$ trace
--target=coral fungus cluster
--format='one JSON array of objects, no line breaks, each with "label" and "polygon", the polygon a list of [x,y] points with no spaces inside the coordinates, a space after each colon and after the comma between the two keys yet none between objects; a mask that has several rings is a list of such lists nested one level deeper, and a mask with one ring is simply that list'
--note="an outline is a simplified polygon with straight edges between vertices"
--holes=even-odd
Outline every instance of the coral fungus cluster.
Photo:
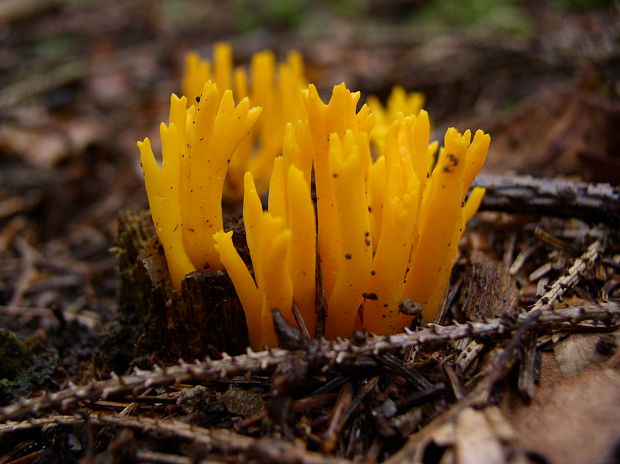
[{"label": "coral fungus cluster", "polygon": [[[277,65],[271,51],[253,55],[249,79],[243,68],[233,68],[230,46],[218,43],[214,51],[214,64],[189,54],[183,85],[185,97],[172,96],[169,124],[161,124],[163,160],[159,168],[147,138],[139,144],[152,216],[166,255],[173,284],[178,288],[188,271],[225,269],[233,282],[245,312],[252,348],[276,345],[270,309],[277,308],[294,324],[292,307],[295,303],[312,334],[317,324],[317,297],[326,300],[325,336],[349,336],[359,328],[380,334],[397,333],[410,323],[410,317],[399,313],[399,303],[406,297],[423,305],[423,319],[432,321],[442,301],[464,227],[480,205],[484,190],[470,187],[486,158],[491,137],[481,131],[460,133],[452,127],[446,131],[442,148],[430,139],[430,123],[421,97],[396,87],[385,108],[374,98],[357,110],[360,95],[341,84],[334,87],[329,102],[325,104],[312,84],[306,86],[300,55],[291,53],[286,62]],[[242,193],[246,236],[253,267],[249,270],[233,245],[231,232],[223,231],[221,196],[236,198]],[[263,211],[260,195],[268,186],[268,209]],[[312,181],[316,189],[316,204],[311,197]]]}]

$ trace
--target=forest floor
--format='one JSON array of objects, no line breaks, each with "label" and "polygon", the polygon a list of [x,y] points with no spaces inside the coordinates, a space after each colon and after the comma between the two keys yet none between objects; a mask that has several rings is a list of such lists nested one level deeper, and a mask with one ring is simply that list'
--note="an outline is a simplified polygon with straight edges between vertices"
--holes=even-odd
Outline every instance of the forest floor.
[{"label": "forest floor", "polygon": [[[604,463],[620,462],[620,244],[616,230],[620,218],[620,161],[620,14],[613,2],[601,2],[597,9],[570,9],[568,1],[518,3],[510,1],[302,1],[173,1],[7,0],[0,5],[0,463],[133,462],[255,462]],[[300,338],[293,328],[284,326],[280,349],[247,355],[242,345],[220,360],[216,349],[202,353],[215,359],[188,364],[177,362],[180,340],[148,339],[150,329],[119,275],[141,251],[127,257],[127,247],[141,247],[152,233],[140,212],[148,208],[135,141],[155,136],[166,115],[170,93],[179,89],[184,53],[193,49],[208,57],[216,40],[230,41],[237,65],[247,63],[253,52],[271,47],[279,54],[295,48],[304,56],[308,77],[323,93],[342,80],[352,89],[385,98],[396,83],[425,94],[435,139],[448,127],[482,129],[494,138],[480,184],[494,186],[465,235],[439,325],[419,326],[415,331],[388,338],[361,335],[334,343]]]}]

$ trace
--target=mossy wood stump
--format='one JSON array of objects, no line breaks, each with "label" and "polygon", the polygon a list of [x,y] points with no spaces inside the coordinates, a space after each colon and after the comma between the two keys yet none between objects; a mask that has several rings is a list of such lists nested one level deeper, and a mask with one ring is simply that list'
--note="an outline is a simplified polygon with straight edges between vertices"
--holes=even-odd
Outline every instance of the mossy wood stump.
[{"label": "mossy wood stump", "polygon": [[[149,214],[123,213],[119,217],[117,248],[119,260],[119,310],[122,317],[136,321],[138,333],[133,350],[134,359],[154,357],[163,362],[174,362],[180,358],[189,361],[207,356],[219,357],[221,353],[240,354],[248,344],[248,338],[244,312],[231,281],[223,271],[195,272],[187,275],[179,292],[172,287],[162,246],[156,236]],[[235,236],[237,240],[244,241],[244,234],[238,231],[239,222],[229,221],[227,226],[238,232]],[[240,249],[247,250],[245,243],[237,243]]]}]

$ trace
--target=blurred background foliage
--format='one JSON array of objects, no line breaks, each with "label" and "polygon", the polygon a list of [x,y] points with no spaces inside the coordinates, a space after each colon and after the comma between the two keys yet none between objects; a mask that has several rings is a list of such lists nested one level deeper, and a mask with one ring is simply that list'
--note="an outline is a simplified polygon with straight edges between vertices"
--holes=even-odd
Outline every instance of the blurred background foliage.
[{"label": "blurred background foliage", "polygon": [[[483,29],[494,32],[505,32],[528,35],[534,33],[530,11],[539,7],[548,7],[559,11],[568,12],[608,6],[613,4],[613,0],[444,0],[275,0],[231,0],[226,6],[235,18],[235,28],[241,33],[263,28],[278,28],[290,30],[305,30],[324,27],[326,17],[355,18],[371,22],[389,20],[394,23],[408,24],[416,28],[422,27],[435,33],[476,29]],[[180,20],[195,22],[209,21],[209,13],[216,9],[221,9],[224,2],[196,2],[192,0],[167,0],[160,4],[167,14]],[[82,3],[94,0],[71,0]],[[213,20],[218,15],[211,15]]]},{"label": "blurred background foliage", "polygon": [[[616,99],[620,90],[620,37],[619,2],[611,0],[97,0],[1,0],[0,5],[0,106],[9,119],[21,119],[24,108],[88,114],[97,130],[97,143],[121,145],[112,149],[133,154],[135,141],[164,118],[170,91],[178,91],[184,55],[189,49],[210,57],[213,43],[221,39],[233,43],[235,64],[246,64],[252,53],[269,47],[281,55],[292,49],[300,50],[306,62],[307,76],[326,95],[332,85],[345,81],[350,88],[385,98],[396,83],[411,91],[422,91],[439,133],[448,123],[463,127],[475,117],[475,126],[490,130],[521,107],[526,98],[567,85],[574,94],[585,90],[596,97]],[[0,149],[25,153],[36,143],[16,138],[0,125]],[[45,156],[32,155],[32,159],[47,158],[55,161],[65,159],[68,153],[64,141],[43,144]],[[505,143],[505,153],[515,149],[516,137]],[[112,139],[101,135],[118,129],[120,135]],[[564,142],[548,141],[551,152]],[[552,107],[547,101],[540,108]]]}]

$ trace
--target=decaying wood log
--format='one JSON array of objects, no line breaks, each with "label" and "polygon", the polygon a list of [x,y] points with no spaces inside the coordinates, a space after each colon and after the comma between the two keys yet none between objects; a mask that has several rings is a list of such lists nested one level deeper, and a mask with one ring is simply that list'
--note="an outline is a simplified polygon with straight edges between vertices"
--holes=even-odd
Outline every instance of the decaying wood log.
[{"label": "decaying wood log", "polygon": [[[182,289],[179,293],[172,288],[162,247],[155,237],[150,215],[126,213],[119,216],[119,230],[117,242],[120,280],[119,295],[119,311],[124,322],[139,325],[134,348],[134,358],[156,356],[160,360],[170,364],[181,358],[188,360],[202,359],[206,356],[218,357],[221,352],[236,354],[242,353],[248,343],[245,316],[231,281],[223,272],[217,271],[207,273],[195,272],[188,275],[182,284]],[[237,240],[243,235],[236,233]]]},{"label": "decaying wood log", "polygon": [[461,297],[463,304],[459,310],[467,320],[482,320],[514,313],[517,307],[519,294],[516,285],[515,279],[506,268],[498,261],[492,260],[480,252],[475,252],[471,254],[461,289]]}]

